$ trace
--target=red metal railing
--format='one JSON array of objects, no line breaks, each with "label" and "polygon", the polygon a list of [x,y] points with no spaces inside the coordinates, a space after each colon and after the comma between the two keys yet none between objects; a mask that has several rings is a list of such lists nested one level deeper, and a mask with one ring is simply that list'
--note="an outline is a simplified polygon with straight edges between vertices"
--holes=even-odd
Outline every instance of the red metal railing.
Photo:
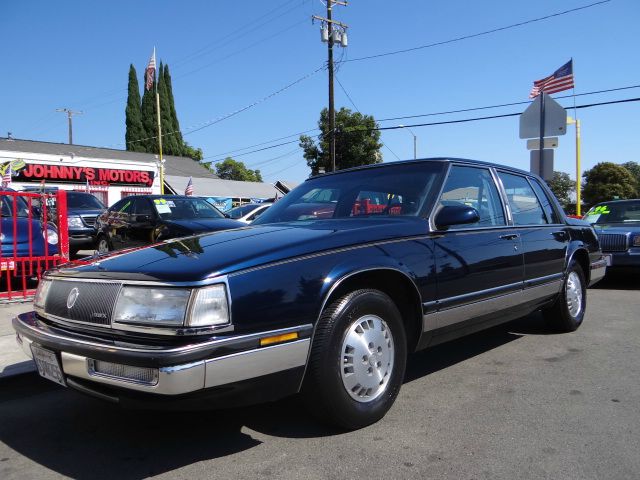
[{"label": "red metal railing", "polygon": [[[69,251],[66,191],[62,190],[52,193],[17,192],[8,190],[0,190],[0,203],[2,214],[0,225],[0,303],[23,300],[33,297],[39,280],[45,271],[69,260]],[[49,244],[48,238],[50,229],[58,235],[58,244]]]}]

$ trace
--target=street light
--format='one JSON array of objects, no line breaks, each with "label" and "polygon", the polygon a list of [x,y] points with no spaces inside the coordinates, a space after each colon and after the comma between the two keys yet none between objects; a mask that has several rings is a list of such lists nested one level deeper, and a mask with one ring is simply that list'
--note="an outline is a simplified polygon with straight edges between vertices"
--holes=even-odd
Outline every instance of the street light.
[{"label": "street light", "polygon": [[417,137],[413,131],[408,127],[404,125],[401,124],[397,126],[408,130],[413,137],[413,138],[414,160],[417,159]]}]

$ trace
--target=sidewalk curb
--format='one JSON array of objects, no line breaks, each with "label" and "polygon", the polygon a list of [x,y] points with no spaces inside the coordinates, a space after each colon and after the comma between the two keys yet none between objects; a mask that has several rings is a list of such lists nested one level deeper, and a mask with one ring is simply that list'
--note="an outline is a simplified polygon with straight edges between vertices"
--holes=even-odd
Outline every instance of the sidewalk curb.
[{"label": "sidewalk curb", "polygon": [[25,361],[6,366],[0,373],[0,381],[4,379],[26,374],[37,371],[34,360],[25,360]]}]

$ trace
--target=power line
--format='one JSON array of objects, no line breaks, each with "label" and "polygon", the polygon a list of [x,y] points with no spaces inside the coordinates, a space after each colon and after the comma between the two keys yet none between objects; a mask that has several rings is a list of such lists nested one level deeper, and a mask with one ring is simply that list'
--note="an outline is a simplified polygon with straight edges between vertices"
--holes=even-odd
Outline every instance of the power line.
[{"label": "power line", "polygon": [[[286,142],[271,146],[262,148],[248,152],[246,152],[241,154],[233,155],[237,157],[246,155],[275,148],[282,146],[291,144],[297,142],[298,142],[298,140],[294,140],[292,141]],[[224,158],[218,158],[220,159],[212,160],[207,162],[203,162],[201,161],[201,163],[215,163],[224,160]],[[204,160],[212,157],[208,156],[210,157],[204,157],[202,160]]]},{"label": "power line", "polygon": [[458,42],[507,30],[565,15],[582,10],[610,2],[612,0],[602,0],[597,2],[548,15],[489,30],[472,34],[462,36],[438,42],[394,51],[377,54],[345,60],[343,63],[360,61],[384,57],[394,55],[406,53],[423,49],[435,47]]},{"label": "power line", "polygon": [[[394,117],[377,120],[379,122],[434,116],[456,113],[460,113],[512,106],[528,104],[532,101],[524,101],[522,102],[514,102],[495,105],[477,107],[462,109],[405,116]],[[204,157],[204,159],[217,157],[221,157],[255,147],[265,145],[282,140],[303,134],[319,130],[318,128],[314,128],[295,134],[282,137],[221,153]],[[630,86],[606,89],[576,94],[576,96],[585,96],[631,89],[640,88],[639,84]],[[294,143],[298,140],[282,143],[234,155],[235,156],[242,156],[267,150],[289,144]],[[571,95],[554,97],[557,99],[573,97]]]},{"label": "power line", "polygon": [[[402,127],[398,126],[386,127],[379,127],[367,130],[393,130],[408,127],[418,127],[451,124],[494,119],[518,116],[522,114],[522,112],[516,112],[518,113],[513,113],[490,116],[455,120],[407,125]],[[581,105],[576,106],[566,107],[565,110],[589,108],[607,105],[627,103],[640,101],[640,97],[628,99],[618,100]]]},{"label": "power line", "polygon": [[[361,113],[360,111],[342,84],[336,74],[335,78],[342,90],[353,106],[359,113]],[[400,161],[400,157],[389,147],[384,143],[381,144],[386,148]]]},{"label": "power line", "polygon": [[[516,102],[487,106],[438,112],[405,116],[387,118],[378,120],[379,122],[399,120],[414,118],[433,116],[443,115],[455,113],[462,113],[466,112],[498,108],[512,106],[527,104],[531,103],[531,99],[527,101]],[[599,94],[638,88],[640,88],[640,85],[634,85],[632,86],[622,87],[596,91],[589,92],[572,95],[566,95],[555,97],[556,100],[559,99]]]}]

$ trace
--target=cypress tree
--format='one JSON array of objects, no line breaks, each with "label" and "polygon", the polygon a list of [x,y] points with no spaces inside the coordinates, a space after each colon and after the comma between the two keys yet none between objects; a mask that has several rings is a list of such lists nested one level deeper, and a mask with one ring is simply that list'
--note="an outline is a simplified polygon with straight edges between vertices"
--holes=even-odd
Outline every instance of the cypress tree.
[{"label": "cypress tree", "polygon": [[166,84],[166,78],[164,74],[165,70],[161,61],[159,70],[158,89],[160,100],[161,121],[163,136],[163,153],[170,155],[179,155],[180,149],[176,140],[175,129],[172,121],[170,104]]},{"label": "cypress tree", "polygon": [[137,73],[132,63],[130,66],[128,84],[128,95],[125,113],[126,132],[125,134],[126,150],[142,152],[145,151],[144,145],[138,141],[146,137],[142,123],[141,112],[141,100],[137,78]]},{"label": "cypress tree", "polygon": [[144,147],[144,151],[151,153],[158,153],[157,129],[156,94],[157,83],[154,78],[153,86],[148,90],[145,87],[142,99],[141,108],[142,125],[143,125],[145,141],[140,142]]},{"label": "cypress tree", "polygon": [[171,116],[172,128],[176,133],[174,134],[175,138],[175,142],[178,149],[174,155],[184,155],[186,152],[186,147],[181,133],[176,111],[172,89],[172,83],[168,65],[165,63],[163,77],[167,92],[167,95],[169,103]]}]

